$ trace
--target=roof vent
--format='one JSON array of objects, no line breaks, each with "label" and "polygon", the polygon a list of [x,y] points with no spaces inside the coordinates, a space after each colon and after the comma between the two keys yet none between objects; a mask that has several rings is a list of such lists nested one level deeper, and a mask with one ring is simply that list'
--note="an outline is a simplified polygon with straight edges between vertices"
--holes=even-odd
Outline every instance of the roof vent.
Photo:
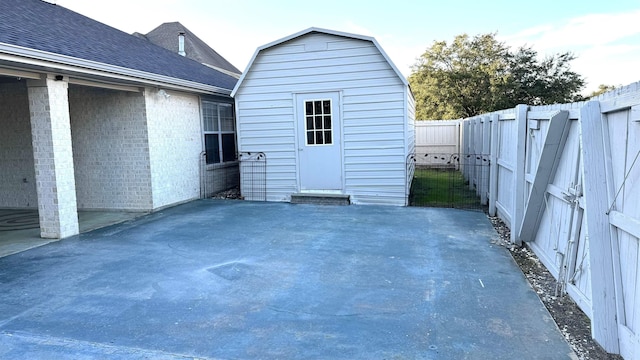
[{"label": "roof vent", "polygon": [[325,41],[320,40],[316,40],[310,39],[312,40],[304,44],[305,52],[307,52],[324,51],[328,49],[328,43]]},{"label": "roof vent", "polygon": [[185,48],[185,44],[184,42],[185,38],[185,34],[184,32],[180,32],[178,36],[178,43],[179,41],[178,47],[178,51],[179,55],[184,56],[186,56]]}]

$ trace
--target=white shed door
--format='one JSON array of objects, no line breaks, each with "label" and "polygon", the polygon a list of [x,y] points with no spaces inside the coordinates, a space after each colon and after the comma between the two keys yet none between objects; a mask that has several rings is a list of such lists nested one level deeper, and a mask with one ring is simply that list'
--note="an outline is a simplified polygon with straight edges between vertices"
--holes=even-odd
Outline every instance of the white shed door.
[{"label": "white shed door", "polygon": [[312,191],[316,190],[323,191],[337,191],[342,190],[342,186],[341,131],[341,123],[339,107],[339,93],[335,92],[328,93],[301,94],[297,96],[298,116],[298,147],[300,191]]}]

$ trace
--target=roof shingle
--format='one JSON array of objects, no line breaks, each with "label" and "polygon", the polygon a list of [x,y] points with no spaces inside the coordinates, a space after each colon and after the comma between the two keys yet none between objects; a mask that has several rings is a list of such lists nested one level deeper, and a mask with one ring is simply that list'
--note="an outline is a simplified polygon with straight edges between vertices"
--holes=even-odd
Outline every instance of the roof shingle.
[{"label": "roof shingle", "polygon": [[0,43],[13,45],[136,70],[228,89],[232,89],[238,80],[230,76],[153,44],[145,40],[116,29],[60,6],[40,0],[0,0]]},{"label": "roof shingle", "polygon": [[178,52],[178,34],[185,33],[185,47],[186,57],[190,58],[199,62],[215,67],[220,68],[233,73],[239,74],[242,72],[233,65],[183,25],[179,22],[168,22],[160,25],[145,35],[140,35],[153,43],[174,52]]}]

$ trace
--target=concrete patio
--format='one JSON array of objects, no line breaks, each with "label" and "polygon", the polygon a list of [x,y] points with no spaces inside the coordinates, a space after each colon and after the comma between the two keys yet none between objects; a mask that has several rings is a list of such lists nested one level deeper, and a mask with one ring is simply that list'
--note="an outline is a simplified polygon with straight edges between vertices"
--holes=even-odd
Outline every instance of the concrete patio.
[{"label": "concrete patio", "polygon": [[563,359],[576,358],[549,315],[506,250],[491,243],[497,236],[484,213],[445,209],[362,206],[325,206],[201,200],[0,258],[0,358],[27,359],[150,359],[507,359]]},{"label": "concrete patio", "polygon": [[[0,257],[9,255],[47,244],[58,240],[41,238],[37,210],[21,209],[0,209]],[[81,211],[78,212],[79,231],[83,233],[100,228],[130,220],[146,214],[142,212],[112,211]]]}]

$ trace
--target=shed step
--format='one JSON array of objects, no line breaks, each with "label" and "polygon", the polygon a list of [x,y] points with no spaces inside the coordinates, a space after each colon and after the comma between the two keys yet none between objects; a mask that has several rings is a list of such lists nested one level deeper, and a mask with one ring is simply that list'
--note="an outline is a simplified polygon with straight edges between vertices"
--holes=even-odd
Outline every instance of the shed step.
[{"label": "shed step", "polygon": [[350,199],[349,195],[339,194],[312,193],[311,193],[297,193],[291,195],[291,203],[298,204],[306,204],[329,205],[350,205]]}]

